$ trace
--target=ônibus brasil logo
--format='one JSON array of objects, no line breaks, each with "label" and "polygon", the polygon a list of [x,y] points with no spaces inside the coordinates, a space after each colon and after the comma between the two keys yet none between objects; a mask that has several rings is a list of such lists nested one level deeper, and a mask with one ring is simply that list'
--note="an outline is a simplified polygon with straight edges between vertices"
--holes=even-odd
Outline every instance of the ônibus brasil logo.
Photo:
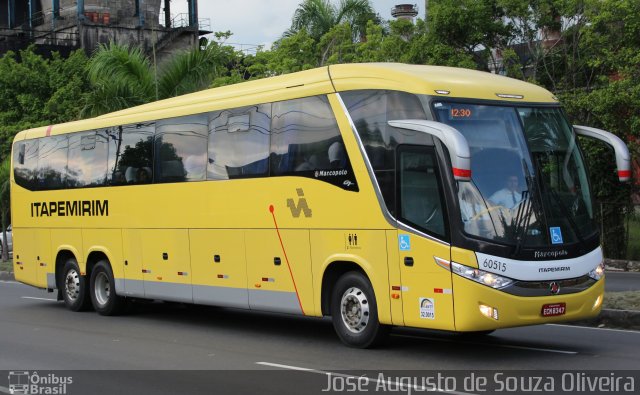
[{"label": "\u00f4nibus brasil logo", "polygon": [[37,372],[21,371],[10,371],[8,376],[9,386],[9,391],[11,394],[48,395],[62,395],[68,393],[68,386],[74,382],[72,376],[60,376],[53,373],[41,374]]}]

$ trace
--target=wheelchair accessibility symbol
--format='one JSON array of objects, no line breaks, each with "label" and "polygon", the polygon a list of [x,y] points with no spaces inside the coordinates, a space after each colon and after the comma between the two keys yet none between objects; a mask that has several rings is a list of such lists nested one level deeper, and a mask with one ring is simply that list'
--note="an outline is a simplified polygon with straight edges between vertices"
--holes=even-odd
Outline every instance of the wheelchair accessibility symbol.
[{"label": "wheelchair accessibility symbol", "polygon": [[563,239],[560,227],[550,227],[551,240],[552,244],[563,244]]},{"label": "wheelchair accessibility symbol", "polygon": [[399,235],[399,247],[400,251],[409,251],[411,248],[410,243],[410,239],[409,235],[401,235],[403,234]]}]

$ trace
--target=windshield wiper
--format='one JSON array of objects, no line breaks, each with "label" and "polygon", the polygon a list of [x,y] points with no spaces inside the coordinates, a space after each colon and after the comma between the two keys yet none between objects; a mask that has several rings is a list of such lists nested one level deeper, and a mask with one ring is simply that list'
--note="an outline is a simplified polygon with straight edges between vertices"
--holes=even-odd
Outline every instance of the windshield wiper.
[{"label": "windshield wiper", "polygon": [[530,222],[531,213],[533,209],[532,194],[534,183],[530,174],[528,166],[525,160],[522,159],[523,170],[525,175],[525,179],[527,186],[527,190],[522,192],[521,198],[522,199],[517,211],[515,221],[514,220],[515,225],[516,247],[514,256],[518,255],[527,232]]}]

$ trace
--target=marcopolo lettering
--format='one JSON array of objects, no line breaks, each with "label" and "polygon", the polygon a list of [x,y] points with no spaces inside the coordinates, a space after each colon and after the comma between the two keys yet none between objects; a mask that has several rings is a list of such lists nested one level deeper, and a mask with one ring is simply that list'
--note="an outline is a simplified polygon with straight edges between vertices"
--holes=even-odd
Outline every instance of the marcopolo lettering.
[{"label": "marcopolo lettering", "polygon": [[31,217],[51,217],[56,216],[60,217],[71,216],[109,216],[109,200],[77,200],[75,201],[63,201],[35,202],[31,203]]}]

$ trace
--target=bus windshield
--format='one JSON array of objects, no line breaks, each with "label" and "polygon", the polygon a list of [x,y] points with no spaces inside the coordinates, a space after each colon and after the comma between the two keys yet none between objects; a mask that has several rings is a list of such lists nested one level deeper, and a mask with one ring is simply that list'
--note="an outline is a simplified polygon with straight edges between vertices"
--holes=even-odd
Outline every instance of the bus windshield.
[{"label": "bus windshield", "polygon": [[594,215],[584,163],[573,132],[562,111],[556,107],[519,107],[440,102],[435,102],[433,107],[438,121],[456,128],[465,136],[471,149],[472,177],[471,182],[458,182],[458,196],[464,229],[467,234],[503,244],[530,247],[558,246],[582,241],[594,234],[597,229],[594,223]]}]

